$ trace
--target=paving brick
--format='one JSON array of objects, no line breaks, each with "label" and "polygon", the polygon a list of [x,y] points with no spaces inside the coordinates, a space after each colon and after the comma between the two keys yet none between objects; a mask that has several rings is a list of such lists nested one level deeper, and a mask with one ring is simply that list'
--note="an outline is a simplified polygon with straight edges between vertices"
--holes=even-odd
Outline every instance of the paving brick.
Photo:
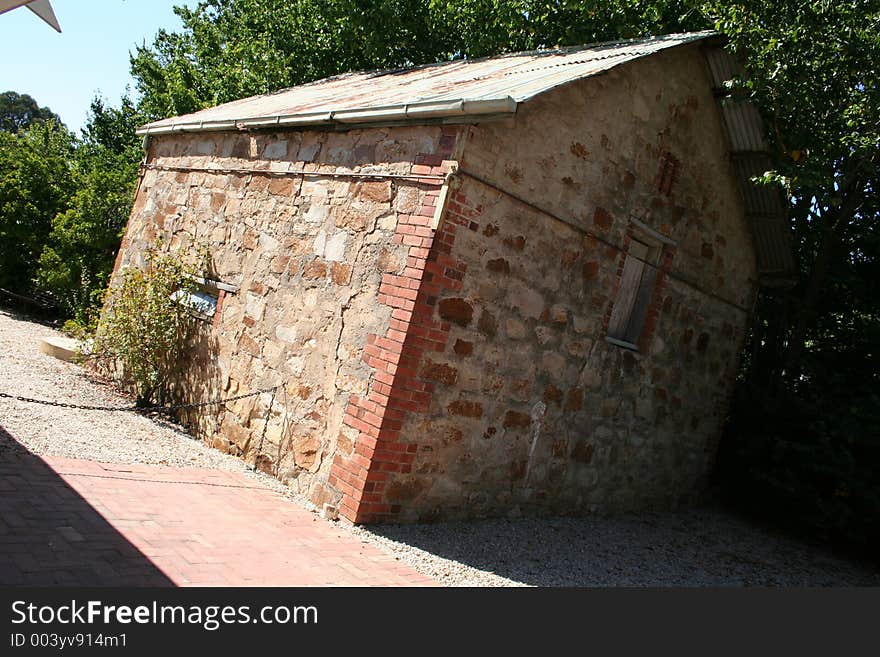
[{"label": "paving brick", "polygon": [[107,464],[57,457],[40,458],[24,453],[10,455],[0,467],[0,552],[0,585],[180,586],[184,585],[229,586],[420,586],[436,584],[416,571],[402,566],[391,556],[363,543],[239,473],[156,466]]}]

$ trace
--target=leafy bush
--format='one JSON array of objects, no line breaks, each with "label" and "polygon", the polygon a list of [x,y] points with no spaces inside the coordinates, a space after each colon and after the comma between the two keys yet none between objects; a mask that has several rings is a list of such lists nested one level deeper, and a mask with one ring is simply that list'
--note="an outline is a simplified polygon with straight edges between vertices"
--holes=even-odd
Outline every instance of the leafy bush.
[{"label": "leafy bush", "polygon": [[169,385],[180,372],[186,361],[185,350],[198,321],[188,306],[177,299],[183,295],[195,292],[196,286],[192,278],[196,271],[195,267],[176,255],[152,249],[147,253],[145,270],[128,267],[121,270],[119,283],[110,288],[104,313],[98,323],[93,349],[96,358],[120,366],[124,376],[134,387],[139,405],[163,404],[169,399]]},{"label": "leafy bush", "polygon": [[719,462],[719,473],[722,492],[727,501],[796,531],[805,531],[817,538],[852,546],[876,557],[880,539],[880,436],[880,397],[869,389],[851,389],[847,395],[845,382],[839,382],[837,389],[827,388],[824,394],[804,399],[788,394],[772,399],[759,399],[742,387],[735,399]]}]

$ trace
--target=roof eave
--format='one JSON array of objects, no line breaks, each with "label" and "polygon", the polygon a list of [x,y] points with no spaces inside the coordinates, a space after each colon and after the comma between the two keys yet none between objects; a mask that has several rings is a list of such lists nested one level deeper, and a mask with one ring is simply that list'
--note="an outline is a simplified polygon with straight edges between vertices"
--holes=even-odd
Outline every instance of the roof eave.
[{"label": "roof eave", "polygon": [[143,125],[135,131],[139,135],[157,135],[184,132],[208,132],[275,128],[294,128],[308,126],[348,125],[417,122],[442,118],[459,118],[464,121],[470,118],[477,120],[488,115],[515,114],[518,102],[510,96],[500,98],[471,100],[463,99],[410,103],[378,107],[352,108],[331,111],[309,112],[281,115],[274,115],[217,121],[181,121]]}]

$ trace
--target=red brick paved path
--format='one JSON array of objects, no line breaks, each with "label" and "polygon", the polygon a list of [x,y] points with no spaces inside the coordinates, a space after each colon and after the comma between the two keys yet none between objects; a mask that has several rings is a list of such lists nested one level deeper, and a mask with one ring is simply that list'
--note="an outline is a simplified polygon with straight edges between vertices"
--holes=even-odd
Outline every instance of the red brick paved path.
[{"label": "red brick paved path", "polygon": [[0,584],[166,585],[307,586],[430,585],[434,582],[372,546],[361,542],[240,473],[154,466],[107,464],[56,457],[39,458],[17,450],[0,450]]}]

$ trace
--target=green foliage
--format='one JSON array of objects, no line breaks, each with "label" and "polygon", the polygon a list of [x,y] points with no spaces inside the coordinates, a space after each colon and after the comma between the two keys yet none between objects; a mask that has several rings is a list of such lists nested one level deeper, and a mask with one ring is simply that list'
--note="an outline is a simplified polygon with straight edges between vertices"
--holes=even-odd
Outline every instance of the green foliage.
[{"label": "green foliage", "polygon": [[463,0],[452,2],[448,0],[431,0],[430,4],[437,23],[443,26],[445,58],[456,56],[479,57],[511,52],[558,46],[579,45],[612,40],[710,28],[710,22],[686,0],[670,0],[663,2],[648,0]]},{"label": "green foliage", "polygon": [[185,27],[179,34],[160,31],[151,46],[140,46],[130,62],[145,112],[155,118],[184,113],[247,96],[265,93],[347,71],[408,66],[462,57],[475,57],[547,46],[566,45],[709,26],[709,21],[681,0],[665,2],[630,0],[577,2],[570,0],[373,0],[367,3],[360,0],[205,0],[192,9],[175,7]]},{"label": "green foliage", "polygon": [[765,182],[785,185],[793,231],[793,245],[799,268],[796,285],[789,292],[761,295],[758,316],[719,463],[727,496],[787,524],[866,547],[880,544],[880,303],[875,285],[880,273],[878,170],[880,163],[880,34],[880,2],[873,0],[821,1],[800,3],[741,0],[734,2],[709,2],[704,5],[730,39],[730,47],[748,66],[748,78],[740,86],[756,103],[768,124],[774,169]]},{"label": "green foliage", "polygon": [[47,107],[40,107],[32,97],[26,94],[19,94],[13,91],[0,92],[0,131],[15,133],[27,129],[33,124],[52,120],[57,124],[61,124],[60,118]]},{"label": "green foliage", "polygon": [[151,47],[139,47],[131,62],[144,111],[156,117],[190,112],[201,108],[251,95],[268,92],[346,71],[424,62],[433,58],[431,26],[426,3],[421,0],[380,0],[366,3],[353,0],[208,0],[191,9],[175,7],[184,25],[183,33],[160,31]]},{"label": "green foliage", "polygon": [[196,267],[184,258],[152,249],[146,254],[146,266],[144,270],[126,266],[120,273],[120,281],[109,290],[104,313],[98,323],[92,350],[96,358],[120,364],[124,374],[134,386],[139,405],[164,404],[169,398],[169,387],[186,363],[186,347],[197,325],[197,320],[186,305],[176,300],[175,292],[190,293],[196,290],[192,277],[196,272]]},{"label": "green foliage", "polygon": [[106,287],[131,205],[136,178],[136,173],[110,161],[104,169],[99,162],[91,161],[83,164],[89,167],[77,173],[78,190],[73,195],[70,208],[54,217],[48,241],[40,255],[37,279],[40,288],[49,291],[55,296],[64,312],[83,324],[88,324],[93,313],[99,310],[103,291]]},{"label": "green foliage", "polygon": [[[130,210],[137,179],[137,167],[141,156],[140,143],[133,131],[143,120],[133,102],[126,96],[117,107],[108,106],[98,98],[93,101],[88,123],[80,141],[54,120],[37,120],[39,113],[28,114],[31,125],[14,133],[0,131],[0,249],[0,286],[21,294],[44,293],[55,299],[62,314],[86,326],[93,321],[100,304]],[[3,97],[30,98],[9,92]],[[24,127],[25,114],[15,119]],[[31,98],[27,106],[36,105]]]},{"label": "green foliage", "polygon": [[18,133],[0,132],[0,230],[0,286],[24,294],[32,293],[32,284],[41,254],[48,240],[54,215],[66,209],[73,190],[73,181],[70,162],[74,147],[73,136],[53,120],[37,123]]},{"label": "green foliage", "polygon": [[833,382],[835,387],[813,396],[785,394],[772,399],[758,398],[754,391],[740,387],[735,400],[719,460],[719,475],[724,496],[730,502],[794,531],[806,531],[818,538],[852,545],[875,557],[880,543],[880,476],[876,467],[880,460],[880,400],[875,389],[854,389],[848,394],[852,382],[846,375]]},{"label": "green foliage", "polygon": [[76,190],[70,199],[68,209],[54,216],[50,232],[39,259],[37,282],[40,288],[51,293],[58,301],[64,314],[73,318],[82,325],[90,325],[98,312],[131,207],[137,180],[137,167],[141,154],[139,143],[134,133],[139,118],[131,100],[124,98],[119,108],[106,107],[100,99],[94,99],[84,137],[72,159],[72,172]]},{"label": "green foliage", "polygon": [[767,0],[740,0],[736,2],[706,2],[704,7],[716,20],[716,27],[730,38],[730,48],[747,63],[749,75],[743,86],[762,110],[770,128],[769,136],[775,143],[778,169],[792,179],[795,189],[808,188],[830,197],[819,202],[827,211],[836,186],[849,171],[849,162],[862,159],[877,167],[876,153],[880,140],[880,42],[877,31],[880,20],[880,2],[873,0],[778,2]]},{"label": "green foliage", "polygon": [[142,157],[141,140],[135,133],[136,128],[145,122],[145,117],[129,95],[121,97],[119,107],[108,106],[101,97],[95,97],[92,101],[86,126],[83,130],[83,147],[89,152],[104,150],[122,158],[131,165],[136,165]]}]

